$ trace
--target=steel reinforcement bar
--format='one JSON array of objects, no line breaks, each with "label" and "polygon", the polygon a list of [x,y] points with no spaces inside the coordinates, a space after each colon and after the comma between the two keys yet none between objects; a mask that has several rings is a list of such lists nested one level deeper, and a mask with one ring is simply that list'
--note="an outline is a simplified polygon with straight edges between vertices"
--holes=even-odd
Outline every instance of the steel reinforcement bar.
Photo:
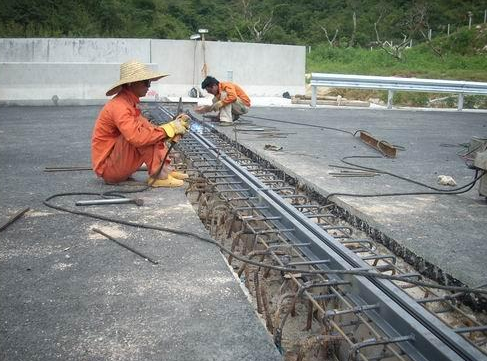
[{"label": "steel reinforcement bar", "polygon": [[[461,336],[438,319],[391,281],[371,277],[329,274],[325,286],[332,288],[335,295],[324,295],[314,296],[323,298],[344,297],[350,308],[341,310],[327,309],[323,317],[323,324],[335,325],[334,319],[349,314],[366,318],[380,330],[380,335],[370,330],[372,338],[348,339],[350,350],[350,357],[369,360],[363,351],[371,347],[389,347],[393,356],[400,359],[423,360],[487,360],[485,355]],[[180,149],[199,171],[221,181],[212,184],[218,187],[218,195],[239,194],[231,200],[244,200],[250,208],[259,210],[260,219],[272,225],[272,229],[250,229],[255,237],[265,234],[274,234],[289,242],[291,247],[298,248],[308,261],[286,264],[298,268],[311,265],[316,268],[326,270],[355,270],[377,272],[375,268],[328,233],[325,229],[301,212],[284,197],[276,192],[277,188],[253,175],[247,167],[243,167],[229,155],[207,138],[214,135],[210,129],[200,126],[198,131],[194,131],[180,143]],[[306,293],[313,287],[324,285],[310,282],[301,284],[300,293]],[[412,275],[404,275],[405,279]],[[340,287],[339,293],[335,290]]]}]

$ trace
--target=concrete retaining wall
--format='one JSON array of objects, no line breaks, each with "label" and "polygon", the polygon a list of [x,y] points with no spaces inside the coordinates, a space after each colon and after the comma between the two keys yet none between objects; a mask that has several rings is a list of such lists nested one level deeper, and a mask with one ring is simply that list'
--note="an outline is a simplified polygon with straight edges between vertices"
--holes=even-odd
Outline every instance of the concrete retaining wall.
[{"label": "concrete retaining wall", "polygon": [[69,104],[98,103],[107,101],[104,92],[119,79],[119,64],[133,58],[149,64],[153,68],[171,75],[153,84],[147,98],[154,98],[168,96],[187,96],[190,89],[194,86],[199,89],[203,77],[203,59],[206,59],[208,73],[220,80],[232,80],[243,86],[250,96],[280,96],[286,91],[292,94],[304,93],[305,48],[301,46],[222,42],[207,42],[185,40],[130,39],[0,39],[0,104],[51,104],[54,98],[58,104]]}]

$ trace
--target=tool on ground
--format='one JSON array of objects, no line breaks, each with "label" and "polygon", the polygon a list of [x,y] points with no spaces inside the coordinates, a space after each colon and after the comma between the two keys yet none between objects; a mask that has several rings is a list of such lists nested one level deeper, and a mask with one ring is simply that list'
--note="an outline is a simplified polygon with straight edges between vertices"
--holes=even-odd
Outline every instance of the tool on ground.
[{"label": "tool on ground", "polygon": [[[89,166],[61,166],[57,167],[45,167],[44,172],[53,172],[72,171],[91,171],[93,167]],[[146,171],[147,169],[146,165],[144,165],[137,169],[137,171]]]},{"label": "tool on ground", "polygon": [[153,264],[158,264],[158,262],[154,260],[140,252],[122,243],[104,232],[96,228],[91,229],[95,232],[100,234],[104,236],[110,240],[121,246],[134,253]]},{"label": "tool on ground", "polygon": [[374,137],[369,133],[365,131],[360,131],[360,139],[365,143],[377,150],[379,151],[386,156],[391,158],[395,158],[397,153],[397,148],[391,144],[386,141],[382,140],[379,140]]},{"label": "tool on ground", "polygon": [[0,227],[0,231],[2,231],[7,228],[7,227],[18,219],[24,214],[31,209],[27,207],[27,208],[24,209],[16,213],[7,221],[2,225]]},{"label": "tool on ground", "polygon": [[101,205],[125,204],[132,203],[136,204],[138,206],[142,206],[144,203],[143,199],[137,198],[110,198],[108,199],[86,200],[78,201],[74,204],[77,206]]},{"label": "tool on ground", "polygon": [[64,166],[60,167],[45,167],[44,172],[51,172],[70,171],[83,171],[92,170],[92,168],[91,167],[83,166]]}]

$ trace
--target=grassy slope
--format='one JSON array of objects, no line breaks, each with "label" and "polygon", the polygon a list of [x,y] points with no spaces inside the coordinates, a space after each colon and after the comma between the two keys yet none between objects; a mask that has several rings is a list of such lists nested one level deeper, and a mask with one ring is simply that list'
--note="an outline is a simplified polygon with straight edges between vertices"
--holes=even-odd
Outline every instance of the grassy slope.
[{"label": "grassy slope", "polygon": [[[307,72],[316,72],[387,76],[399,76],[438,79],[466,80],[487,82],[487,52],[484,47],[487,43],[487,26],[483,25],[480,29],[464,30],[454,34],[450,37],[444,37],[434,40],[431,45],[440,51],[442,56],[437,56],[427,43],[405,50],[402,61],[396,59],[381,49],[368,50],[357,48],[333,48],[325,46],[317,47],[311,51],[307,59]],[[430,94],[420,93],[396,93],[394,101],[397,104],[426,106],[430,98],[439,97]],[[376,91],[339,90],[335,91],[346,97],[365,99],[378,96],[384,101],[386,97],[385,92]],[[487,107],[487,97],[467,97],[465,107]],[[453,99],[446,105],[453,106],[455,102]]]},{"label": "grassy slope", "polygon": [[402,61],[397,60],[381,49],[368,50],[356,48],[341,48],[319,47],[310,53],[307,60],[307,72],[315,72],[392,76],[411,76],[429,78],[483,81],[487,81],[487,54],[467,55],[447,53],[440,57],[434,54],[434,52],[424,46],[406,50]]}]

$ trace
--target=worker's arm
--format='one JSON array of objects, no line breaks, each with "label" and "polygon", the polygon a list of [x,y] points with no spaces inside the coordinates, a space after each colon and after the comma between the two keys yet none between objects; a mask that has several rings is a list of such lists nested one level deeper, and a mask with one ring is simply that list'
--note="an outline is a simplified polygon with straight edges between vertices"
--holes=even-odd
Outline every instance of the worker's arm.
[{"label": "worker's arm", "polygon": [[120,107],[115,107],[111,109],[113,119],[115,124],[123,136],[128,142],[136,147],[155,144],[156,143],[167,137],[166,132],[161,128],[155,127],[144,117],[137,112],[137,109],[122,106]]}]

